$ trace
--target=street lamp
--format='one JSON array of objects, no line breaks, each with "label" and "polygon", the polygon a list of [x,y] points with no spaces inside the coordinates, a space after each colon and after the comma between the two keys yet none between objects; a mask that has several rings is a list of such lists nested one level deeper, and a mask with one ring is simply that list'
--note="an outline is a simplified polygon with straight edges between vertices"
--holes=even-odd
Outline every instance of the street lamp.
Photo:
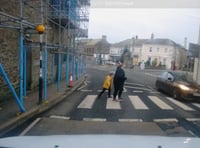
[{"label": "street lamp", "polygon": [[36,29],[40,36],[40,64],[39,79],[39,100],[38,104],[41,104],[42,100],[42,94],[43,80],[42,65],[42,44],[43,34],[45,30],[45,29],[44,25],[40,24],[36,27]]}]

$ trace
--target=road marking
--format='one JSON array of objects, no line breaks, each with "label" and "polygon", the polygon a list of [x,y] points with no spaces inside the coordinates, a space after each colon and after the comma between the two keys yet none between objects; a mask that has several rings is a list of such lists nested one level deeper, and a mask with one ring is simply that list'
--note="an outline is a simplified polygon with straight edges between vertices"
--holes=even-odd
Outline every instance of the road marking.
[{"label": "road marking", "polygon": [[149,73],[145,73],[145,75],[148,75],[153,77],[157,77],[157,75]]},{"label": "road marking", "polygon": [[140,87],[127,86],[125,87],[128,88],[129,88],[141,90],[152,91],[151,89]]},{"label": "road marking", "polygon": [[120,103],[115,101],[114,102],[112,98],[107,98],[106,110],[107,109],[121,109]]},{"label": "road marking", "polygon": [[177,122],[179,121],[175,118],[166,118],[164,119],[155,119],[152,121],[157,122]]},{"label": "road marking", "polygon": [[78,105],[78,109],[79,108],[91,109],[94,103],[97,96],[98,95],[87,95],[87,97]]},{"label": "road marking", "polygon": [[98,121],[104,122],[107,120],[104,118],[83,118],[84,121],[93,121],[100,122]]},{"label": "road marking", "polygon": [[85,84],[77,89],[80,90],[86,87],[87,85],[87,83],[85,82],[83,83]]},{"label": "road marking", "polygon": [[143,122],[143,120],[141,119],[118,119],[119,122]]},{"label": "road marking", "polygon": [[94,90],[80,90],[83,92],[92,92]]},{"label": "road marking", "polygon": [[127,90],[124,86],[123,91],[123,92],[127,92]]},{"label": "road marking", "polygon": [[137,93],[142,93],[144,91],[135,90],[132,92]]},{"label": "road marking", "polygon": [[42,118],[38,118],[32,122],[25,130],[21,132],[19,136],[23,136],[31,130],[41,119]]},{"label": "road marking", "polygon": [[173,108],[161,100],[156,96],[148,96],[152,102],[153,102],[160,108],[166,110],[173,110]]},{"label": "road marking", "polygon": [[125,82],[125,85],[136,85],[140,86],[144,86],[146,85],[135,83],[133,83]]},{"label": "road marking", "polygon": [[156,91],[152,91],[150,93],[155,94],[159,94],[161,93]]},{"label": "road marking", "polygon": [[71,118],[69,117],[63,116],[51,115],[50,118],[59,119],[69,120]]},{"label": "road marking", "polygon": [[199,108],[200,108],[200,104],[194,103],[192,103],[193,105]]},{"label": "road marking", "polygon": [[168,97],[166,97],[167,99],[175,104],[184,110],[190,111],[194,111],[195,110],[186,105],[172,98]]},{"label": "road marking", "polygon": [[200,118],[186,118],[186,120],[191,121],[200,121]]},{"label": "road marking", "polygon": [[138,96],[129,96],[129,98],[131,102],[135,109],[149,110],[147,109],[149,109]]}]

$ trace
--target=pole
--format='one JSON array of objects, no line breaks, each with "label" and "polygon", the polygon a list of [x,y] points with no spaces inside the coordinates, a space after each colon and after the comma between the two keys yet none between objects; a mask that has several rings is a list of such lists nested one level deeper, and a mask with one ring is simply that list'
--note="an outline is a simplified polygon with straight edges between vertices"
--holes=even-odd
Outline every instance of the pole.
[{"label": "pole", "polygon": [[22,0],[20,0],[20,20],[21,18],[20,23],[20,40],[19,38],[20,42],[19,40],[20,44],[19,42],[20,46],[20,93],[19,98],[22,104],[23,104],[23,78],[24,80],[23,73],[23,39],[24,41],[23,36],[23,27],[22,23],[23,11],[22,7],[23,5]]},{"label": "pole", "polygon": [[39,79],[39,100],[38,104],[41,104],[42,102],[42,92],[43,90],[42,91],[43,84],[43,80],[42,65],[42,59],[43,61],[42,56],[43,56],[42,53],[42,34],[40,34],[40,64]]}]

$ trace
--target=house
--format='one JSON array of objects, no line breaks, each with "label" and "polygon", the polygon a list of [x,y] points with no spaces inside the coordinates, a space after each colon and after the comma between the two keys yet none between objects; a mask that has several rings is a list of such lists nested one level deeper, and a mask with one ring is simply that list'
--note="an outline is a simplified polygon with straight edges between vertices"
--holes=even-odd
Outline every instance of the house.
[{"label": "house", "polygon": [[167,69],[178,69],[182,68],[182,65],[186,63],[187,59],[187,50],[180,45],[177,44],[173,41],[169,39],[154,39],[153,36],[149,39],[139,39],[136,35],[136,38],[133,38],[125,40],[115,44],[111,45],[110,50],[110,57],[115,60],[120,57],[126,48],[130,51],[130,52],[129,56],[132,57],[132,64],[135,65],[140,65],[140,63],[144,62],[146,66],[151,67],[164,67]]},{"label": "house", "polygon": [[83,53],[88,56],[96,58],[96,61],[100,64],[104,64],[105,62],[105,61],[109,60],[109,53],[110,47],[110,43],[108,43],[107,38],[104,34],[101,39],[87,39],[79,41],[79,43],[77,47],[79,52]]}]

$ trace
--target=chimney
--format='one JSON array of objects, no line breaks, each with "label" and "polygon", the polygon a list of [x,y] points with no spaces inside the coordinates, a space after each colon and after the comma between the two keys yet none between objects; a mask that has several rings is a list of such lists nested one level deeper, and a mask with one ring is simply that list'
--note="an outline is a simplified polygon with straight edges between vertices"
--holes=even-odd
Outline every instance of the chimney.
[{"label": "chimney", "polygon": [[187,49],[187,37],[185,37],[184,40],[184,48]]},{"label": "chimney", "polygon": [[102,40],[106,41],[107,40],[107,36],[106,35],[102,35]]},{"label": "chimney", "polygon": [[152,32],[151,36],[151,40],[155,39],[154,38],[154,34]]},{"label": "chimney", "polygon": [[197,45],[198,43],[200,46],[200,24],[199,27],[199,33]]}]

